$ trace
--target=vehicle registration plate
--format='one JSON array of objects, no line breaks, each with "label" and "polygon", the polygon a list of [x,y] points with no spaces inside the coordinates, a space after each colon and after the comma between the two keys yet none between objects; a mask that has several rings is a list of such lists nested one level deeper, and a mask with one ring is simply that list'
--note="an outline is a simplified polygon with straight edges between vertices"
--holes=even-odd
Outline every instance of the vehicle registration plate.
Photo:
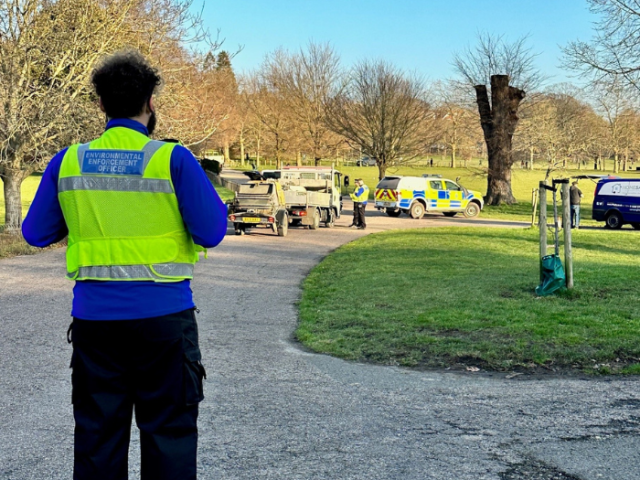
[{"label": "vehicle registration plate", "polygon": [[261,223],[261,221],[262,219],[258,217],[245,217],[241,219],[241,220],[246,223]]},{"label": "vehicle registration plate", "polygon": [[386,207],[393,207],[394,205],[394,203],[392,202],[383,202],[383,206]]}]

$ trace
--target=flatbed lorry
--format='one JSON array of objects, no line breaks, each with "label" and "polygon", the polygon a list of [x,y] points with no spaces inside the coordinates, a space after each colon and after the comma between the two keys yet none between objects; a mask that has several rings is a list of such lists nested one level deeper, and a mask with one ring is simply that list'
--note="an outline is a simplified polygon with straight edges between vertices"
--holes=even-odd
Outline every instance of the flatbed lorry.
[{"label": "flatbed lorry", "polygon": [[307,226],[311,229],[317,229],[323,222],[327,228],[333,227],[336,220],[340,217],[342,210],[342,198],[341,194],[342,174],[332,167],[302,167],[293,166],[262,173],[266,176],[270,176],[281,185],[284,191],[285,205],[291,224]]}]

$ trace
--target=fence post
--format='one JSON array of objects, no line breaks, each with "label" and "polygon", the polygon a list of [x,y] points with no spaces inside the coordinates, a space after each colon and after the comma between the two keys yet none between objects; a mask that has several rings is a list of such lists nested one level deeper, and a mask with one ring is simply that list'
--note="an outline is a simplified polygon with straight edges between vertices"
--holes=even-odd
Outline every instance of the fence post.
[{"label": "fence post", "polygon": [[569,179],[562,183],[562,196],[563,218],[564,245],[565,263],[565,267],[566,285],[567,289],[572,289],[574,285],[573,278],[572,244],[571,219],[570,194],[570,190]]},{"label": "fence post", "polygon": [[535,227],[536,213],[537,208],[538,194],[539,190],[537,189],[532,189],[532,210],[531,227]]},{"label": "fence post", "polygon": [[547,255],[547,198],[546,181],[540,181],[539,186],[539,207],[540,209],[539,214],[540,246],[539,244],[540,252],[540,277],[541,283],[543,279],[542,262],[542,258]]}]

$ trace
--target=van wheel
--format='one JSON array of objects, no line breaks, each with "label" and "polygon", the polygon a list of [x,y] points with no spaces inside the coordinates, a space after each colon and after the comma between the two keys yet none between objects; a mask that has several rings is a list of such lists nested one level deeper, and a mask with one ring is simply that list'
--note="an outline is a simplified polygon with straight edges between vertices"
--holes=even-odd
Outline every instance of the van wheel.
[{"label": "van wheel", "polygon": [[479,215],[480,211],[480,206],[475,202],[469,202],[464,212],[464,216],[468,218],[473,218]]},{"label": "van wheel", "polygon": [[623,224],[623,219],[620,213],[614,211],[607,216],[605,220],[605,228],[614,229],[620,229]]},{"label": "van wheel", "polygon": [[314,210],[313,219],[313,223],[308,227],[313,230],[319,228],[320,222],[320,214],[317,208]]},{"label": "van wheel", "polygon": [[410,210],[410,216],[414,219],[421,219],[425,213],[425,209],[421,202],[416,201],[411,205]]},{"label": "van wheel", "polygon": [[403,210],[391,208],[386,208],[386,214],[391,217],[398,217],[401,215],[402,211]]},{"label": "van wheel", "polygon": [[443,212],[443,215],[447,217],[453,217],[459,212]]}]

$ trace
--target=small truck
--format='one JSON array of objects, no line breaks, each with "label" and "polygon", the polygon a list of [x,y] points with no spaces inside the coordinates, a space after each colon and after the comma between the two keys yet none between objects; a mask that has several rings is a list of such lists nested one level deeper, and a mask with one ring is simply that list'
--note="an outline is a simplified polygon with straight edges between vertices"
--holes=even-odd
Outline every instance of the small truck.
[{"label": "small truck", "polygon": [[281,185],[272,179],[265,181],[251,181],[246,184],[240,184],[233,200],[229,207],[229,219],[234,225],[235,235],[244,235],[249,228],[262,227],[270,228],[280,236],[284,237],[288,234],[289,217],[285,203],[285,194]]},{"label": "small truck", "polygon": [[336,220],[340,217],[342,209],[341,184],[342,173],[330,167],[304,167],[290,166],[277,171],[268,172],[284,189],[285,204],[288,215],[292,225],[300,225],[307,226],[311,229],[317,229],[322,221],[329,228],[333,227]]}]

